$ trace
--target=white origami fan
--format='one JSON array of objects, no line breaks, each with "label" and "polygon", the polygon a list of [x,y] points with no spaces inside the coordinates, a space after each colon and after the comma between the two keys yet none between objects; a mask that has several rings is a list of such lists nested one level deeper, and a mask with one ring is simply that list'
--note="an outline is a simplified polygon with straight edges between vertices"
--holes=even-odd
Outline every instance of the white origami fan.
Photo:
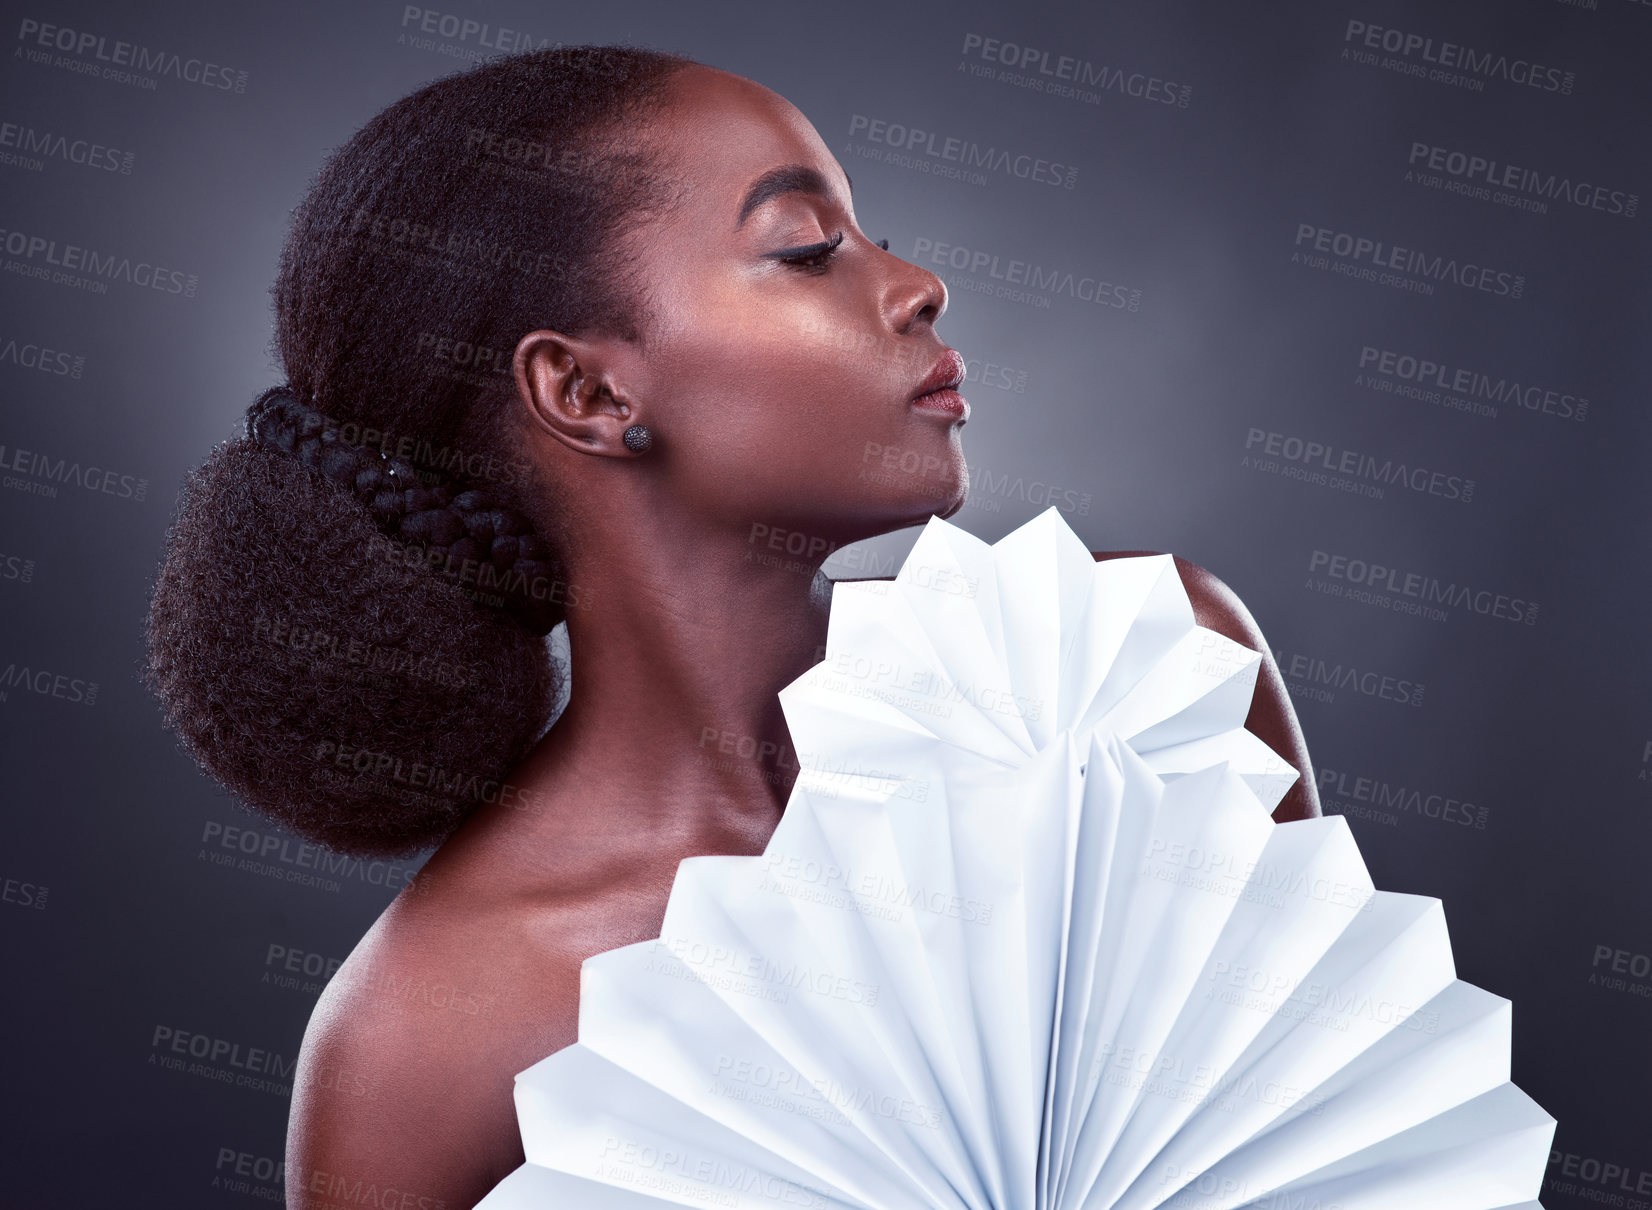
[{"label": "white origami fan", "polygon": [[679,863],[660,938],[594,955],[582,965],[578,1041],[517,1076],[516,1100],[527,1162],[480,1203],[484,1210],[658,1210],[665,1206],[1011,1210],[1197,1208],[1534,1208],[1556,1122],[1509,1081],[1510,1003],[1457,979],[1439,900],[1375,891],[1341,817],[1274,823],[1269,815],[1297,774],[1244,728],[1260,656],[1197,624],[1170,555],[1097,562],[1052,507],[991,547],[937,517],[929,522],[895,580],[835,586],[826,658],[779,695],[803,770],[763,856],[694,856]]}]

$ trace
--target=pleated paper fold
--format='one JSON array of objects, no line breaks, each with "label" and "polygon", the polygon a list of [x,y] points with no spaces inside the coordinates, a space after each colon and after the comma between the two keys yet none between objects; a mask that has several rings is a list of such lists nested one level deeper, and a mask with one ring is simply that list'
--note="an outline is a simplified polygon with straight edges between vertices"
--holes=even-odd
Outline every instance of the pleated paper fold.
[{"label": "pleated paper fold", "polygon": [[484,1199],[485,1210],[689,1206],[997,1210],[1425,1206],[1435,1210],[1535,1207],[1555,1122],[1509,1081],[1510,1003],[1457,979],[1440,901],[1376,890],[1341,817],[1274,823],[1269,815],[1298,774],[1245,728],[1260,655],[1199,625],[1170,555],[1096,561],[1053,507],[993,545],[932,518],[893,581],[835,585],[825,658],[779,694],[802,769],[780,822],[761,857],[698,856],[680,862],[659,938],[591,956],[582,967],[578,1040],[517,1076],[516,1101],[527,1163]]}]

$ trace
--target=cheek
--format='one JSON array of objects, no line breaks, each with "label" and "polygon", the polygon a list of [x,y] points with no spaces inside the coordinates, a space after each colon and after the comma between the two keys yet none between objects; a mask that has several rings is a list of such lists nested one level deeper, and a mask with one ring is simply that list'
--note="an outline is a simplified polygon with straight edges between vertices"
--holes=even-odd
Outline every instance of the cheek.
[{"label": "cheek", "polygon": [[875,359],[857,351],[857,344],[867,343],[840,321],[832,321],[819,306],[768,306],[755,309],[721,308],[722,321],[680,345],[667,360],[674,409],[692,415],[697,423],[804,439],[840,435],[846,427],[863,428],[894,397]]},{"label": "cheek", "polygon": [[[924,372],[901,342],[880,334],[876,320],[844,290],[823,282],[761,293],[721,283],[674,312],[681,319],[649,353],[650,373],[659,392],[662,436],[682,457],[675,461],[681,490],[717,512],[778,518],[841,511],[846,504],[878,508],[881,501],[903,515],[918,503],[944,507],[956,491],[958,459],[941,426],[913,414],[903,401],[906,388]],[[921,463],[916,474],[906,468],[915,458]]]}]

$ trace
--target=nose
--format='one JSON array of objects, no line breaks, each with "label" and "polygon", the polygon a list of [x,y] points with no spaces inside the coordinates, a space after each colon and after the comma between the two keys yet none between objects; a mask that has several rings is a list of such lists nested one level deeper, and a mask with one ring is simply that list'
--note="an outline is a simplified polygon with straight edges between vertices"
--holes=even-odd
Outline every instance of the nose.
[{"label": "nose", "polygon": [[890,253],[891,274],[886,294],[887,319],[893,332],[904,335],[919,324],[927,323],[932,326],[945,312],[948,302],[948,290],[939,275]]}]

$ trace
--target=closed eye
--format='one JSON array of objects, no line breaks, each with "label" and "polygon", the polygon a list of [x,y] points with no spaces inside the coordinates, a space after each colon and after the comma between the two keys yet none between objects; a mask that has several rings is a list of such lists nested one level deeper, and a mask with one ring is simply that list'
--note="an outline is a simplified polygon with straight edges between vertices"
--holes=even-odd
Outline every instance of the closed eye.
[{"label": "closed eye", "polygon": [[821,272],[825,270],[844,238],[844,233],[840,231],[832,239],[820,243],[781,250],[766,254],[769,259],[776,259],[809,271]]}]

